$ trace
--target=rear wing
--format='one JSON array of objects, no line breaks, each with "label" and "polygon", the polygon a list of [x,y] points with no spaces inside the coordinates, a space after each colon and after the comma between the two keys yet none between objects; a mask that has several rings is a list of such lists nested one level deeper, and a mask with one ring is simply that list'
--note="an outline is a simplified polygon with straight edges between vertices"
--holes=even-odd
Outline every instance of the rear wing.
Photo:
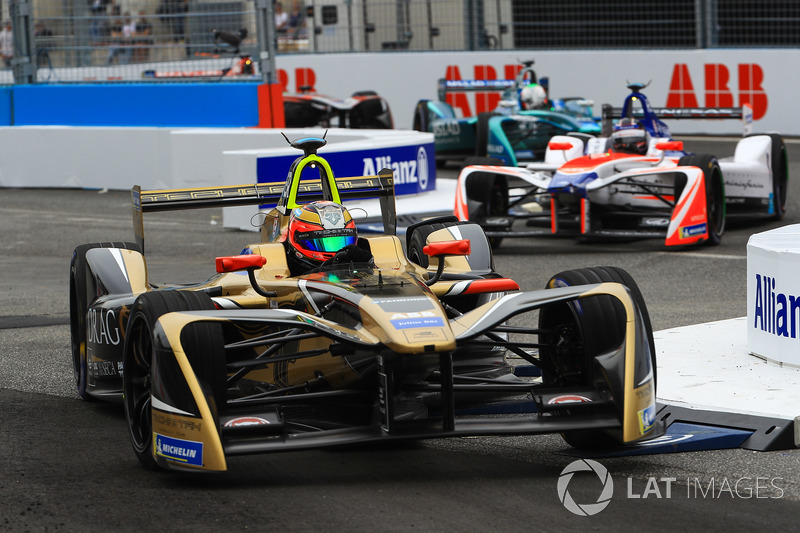
[{"label": "rear wing", "polygon": [[326,199],[340,200],[374,198],[379,198],[385,234],[396,235],[396,214],[393,172],[387,168],[372,176],[335,178],[335,192],[331,198],[333,188],[327,183],[323,184],[322,179],[289,180],[285,182],[277,182],[178,189],[154,190],[142,191],[140,186],[134,186],[131,191],[135,239],[140,249],[144,254],[144,238],[143,213],[175,210],[252,205],[279,205],[291,197],[290,205],[307,203],[312,201]]},{"label": "rear wing", "polygon": [[[500,92],[517,87],[521,86],[519,79],[509,80],[454,80],[438,79],[438,99],[445,102],[447,94],[455,93],[474,92]],[[549,81],[547,77],[542,77],[537,81],[545,90],[549,94]]]},{"label": "rear wing", "polygon": [[[744,103],[741,107],[709,108],[678,108],[674,107],[652,108],[653,115],[661,119],[741,119],[743,123],[743,130],[745,135],[752,132],[753,114],[752,106]],[[612,107],[609,103],[602,106],[602,136],[609,136],[612,130],[613,120],[622,118],[623,108]],[[631,118],[646,118],[643,112],[634,112]]]}]

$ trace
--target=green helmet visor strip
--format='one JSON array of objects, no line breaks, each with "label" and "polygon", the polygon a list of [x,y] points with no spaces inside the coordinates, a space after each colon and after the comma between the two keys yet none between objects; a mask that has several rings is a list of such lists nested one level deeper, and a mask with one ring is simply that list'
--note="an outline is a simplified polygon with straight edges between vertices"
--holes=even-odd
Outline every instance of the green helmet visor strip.
[{"label": "green helmet visor strip", "polygon": [[338,228],[333,230],[329,229],[316,230],[305,232],[299,232],[295,234],[295,242],[309,250],[321,252],[337,252],[346,246],[356,243],[356,228]]}]

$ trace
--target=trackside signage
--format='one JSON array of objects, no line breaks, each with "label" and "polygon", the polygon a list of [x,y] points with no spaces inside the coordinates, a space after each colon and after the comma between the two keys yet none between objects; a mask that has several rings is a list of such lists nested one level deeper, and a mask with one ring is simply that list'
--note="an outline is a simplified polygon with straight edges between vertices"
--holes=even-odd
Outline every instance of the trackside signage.
[{"label": "trackside signage", "polygon": [[[417,101],[421,99],[439,100],[439,80],[444,79],[467,90],[449,92],[445,98],[453,107],[457,116],[472,116],[496,109],[501,96],[502,81],[514,78],[524,60],[535,60],[534,67],[539,78],[548,77],[551,97],[581,96],[594,102],[594,111],[599,114],[602,104],[620,105],[627,94],[626,83],[648,83],[645,92],[655,106],[680,108],[703,107],[740,107],[747,103],[753,111],[753,131],[778,131],[785,135],[797,134],[800,128],[794,114],[785,111],[795,108],[797,75],[786,65],[795,65],[800,59],[800,50],[794,49],[612,50],[538,51],[534,54],[516,54],[505,51],[442,52],[395,54],[389,60],[385,54],[362,54],[355,66],[351,54],[291,54],[278,57],[278,67],[286,73],[281,80],[289,91],[312,79],[317,91],[323,94],[345,94],[370,86],[389,102],[396,127],[400,129],[411,128]],[[670,122],[673,134],[742,134],[742,124],[735,120],[682,120]],[[375,72],[391,71],[394,79],[412,80],[410,84],[375,84]]]},{"label": "trackside signage", "polygon": [[800,278],[797,274],[800,270],[800,225],[791,225],[751,236],[747,246],[747,299],[748,349],[753,354],[771,361],[800,366]]}]

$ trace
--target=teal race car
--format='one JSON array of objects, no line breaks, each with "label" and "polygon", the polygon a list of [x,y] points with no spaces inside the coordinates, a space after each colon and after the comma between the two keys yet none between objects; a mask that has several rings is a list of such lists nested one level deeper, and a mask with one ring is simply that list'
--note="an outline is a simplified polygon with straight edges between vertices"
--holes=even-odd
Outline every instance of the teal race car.
[{"label": "teal race car", "polygon": [[[549,99],[547,78],[538,79],[532,65],[534,61],[527,61],[514,80],[440,80],[439,101],[421,100],[416,104],[412,129],[434,133],[437,164],[453,160],[460,161],[473,156],[496,158],[511,166],[543,160],[549,140],[556,135],[573,134],[600,135],[601,123],[593,114],[593,101],[577,97]],[[489,92],[502,91],[501,101],[495,110],[464,118],[457,117],[455,110],[446,100],[450,92]]]}]

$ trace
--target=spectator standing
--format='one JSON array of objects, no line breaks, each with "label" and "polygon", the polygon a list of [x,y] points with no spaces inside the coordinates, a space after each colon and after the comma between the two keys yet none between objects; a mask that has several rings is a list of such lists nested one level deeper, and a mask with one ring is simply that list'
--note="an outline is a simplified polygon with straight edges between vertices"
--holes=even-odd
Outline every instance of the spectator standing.
[{"label": "spectator standing", "polygon": [[185,24],[186,15],[188,11],[188,0],[162,0],[157,10],[157,14],[161,16],[161,20],[167,27],[171,34],[171,39],[176,43],[184,40]]},{"label": "spectator standing", "polygon": [[150,49],[153,45],[152,34],[152,26],[148,20],[145,10],[139,10],[139,19],[135,22],[134,31],[136,48],[134,49],[133,62],[140,62],[149,60]]},{"label": "spectator standing", "polygon": [[36,63],[37,67],[41,67],[45,65],[52,67],[49,51],[52,44],[51,39],[53,35],[52,31],[47,28],[43,21],[39,20],[34,24],[34,40],[36,51]]},{"label": "spectator standing", "polygon": [[280,2],[276,2],[274,6],[274,12],[275,30],[279,35],[286,34],[288,29],[289,21],[289,15],[283,10],[283,6]]},{"label": "spectator standing", "polygon": [[305,38],[305,16],[301,4],[298,0],[293,0],[291,11],[289,14],[289,33],[291,38],[296,39],[300,39]]},{"label": "spectator standing", "polygon": [[116,19],[111,28],[111,32],[112,42],[109,51],[106,64],[108,65],[112,64],[115,58],[119,56],[118,64],[126,64],[130,62],[132,50],[132,40],[135,30],[135,22],[131,16],[130,12],[125,12],[123,20]]},{"label": "spectator standing", "polygon": [[101,41],[108,35],[107,11],[107,7],[113,0],[88,0],[91,13],[90,32],[91,40],[96,43]]},{"label": "spectator standing", "polygon": [[14,54],[12,25],[10,20],[4,22],[2,30],[0,32],[0,56],[5,67],[10,67]]}]

